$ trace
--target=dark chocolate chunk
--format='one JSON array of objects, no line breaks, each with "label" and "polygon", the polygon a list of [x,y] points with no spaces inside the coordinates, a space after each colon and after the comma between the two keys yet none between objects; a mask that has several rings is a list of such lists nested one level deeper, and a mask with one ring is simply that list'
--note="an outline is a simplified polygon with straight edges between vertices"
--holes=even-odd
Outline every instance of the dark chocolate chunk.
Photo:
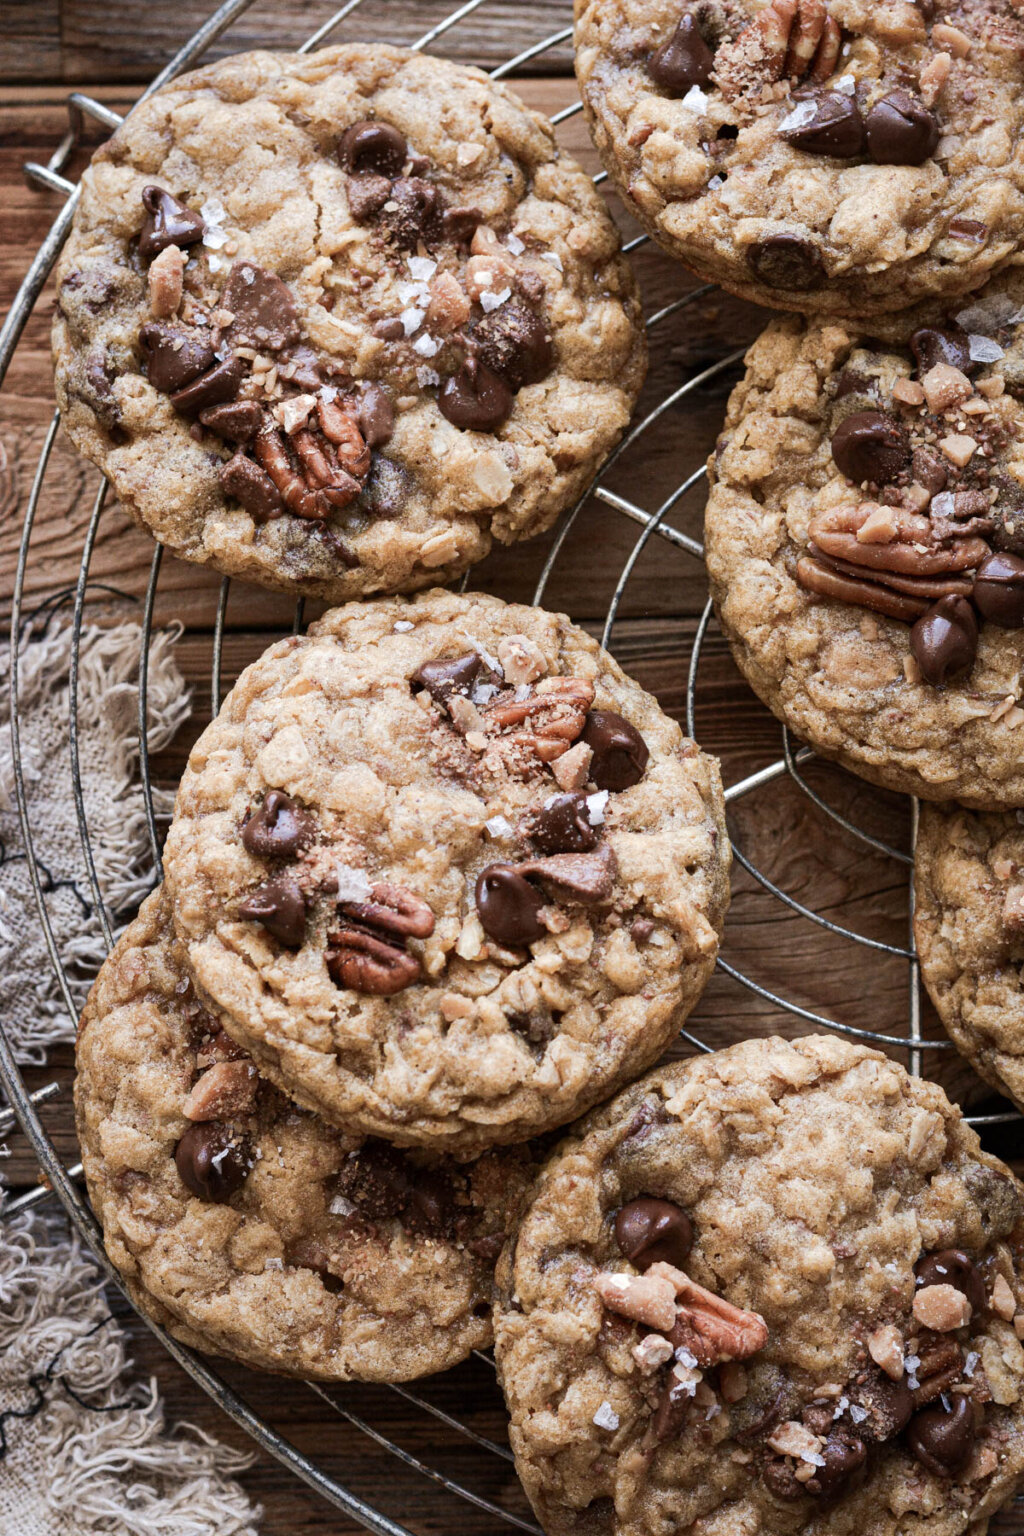
[{"label": "dark chocolate chunk", "polygon": [[235,398],[247,372],[247,366],[243,359],[233,354],[220,361],[186,386],[171,395],[171,402],[176,409],[187,415],[196,415],[205,408],[220,405]]},{"label": "dark chocolate chunk", "polygon": [[828,1501],[847,1494],[862,1480],[866,1470],[867,1450],[865,1443],[859,1436],[844,1428],[837,1428],[830,1432],[821,1452],[825,1465],[817,1469],[809,1485],[823,1500]]},{"label": "dark chocolate chunk", "polygon": [[392,186],[390,194],[381,211],[381,222],[397,245],[403,249],[414,250],[421,240],[430,245],[441,236],[443,208],[438,188],[431,183],[418,177],[397,179]]},{"label": "dark chocolate chunk", "polygon": [[640,1197],[621,1207],[615,1216],[615,1235],[620,1252],[643,1272],[655,1262],[665,1262],[680,1268],[693,1247],[693,1226],[687,1213],[673,1202],[653,1197]]},{"label": "dark chocolate chunk", "polygon": [[224,495],[239,502],[243,509],[258,523],[263,523],[286,512],[282,496],[273,481],[263,468],[239,451],[218,470],[218,478]]},{"label": "dark chocolate chunk", "polygon": [[192,1194],[209,1203],[226,1203],[243,1184],[251,1170],[251,1154],[245,1139],[233,1136],[227,1126],[215,1121],[191,1124],[177,1144],[174,1159],[181,1180]]},{"label": "dark chocolate chunk", "polygon": [[412,1176],[408,1203],[400,1218],[407,1231],[437,1238],[442,1236],[450,1229],[454,1214],[454,1191],[450,1179],[438,1170],[416,1169]]},{"label": "dark chocolate chunk", "polygon": [[484,218],[481,210],[471,207],[451,207],[444,210],[442,221],[443,234],[456,245],[469,246],[474,234]]},{"label": "dark chocolate chunk", "polygon": [[801,292],[811,291],[821,286],[825,279],[825,269],[821,252],[812,241],[793,233],[779,233],[756,242],[748,248],[746,259],[757,279],[767,286]]},{"label": "dark chocolate chunk", "polygon": [[925,681],[935,687],[944,685],[949,678],[967,670],[973,665],[977,653],[978,629],[973,607],[964,597],[946,596],[937,601],[912,627],[910,639],[912,651]]},{"label": "dark chocolate chunk", "polygon": [[947,462],[938,450],[926,445],[913,450],[912,469],[913,479],[933,496],[937,495],[945,488],[948,478]]},{"label": "dark chocolate chunk", "polygon": [[357,1206],[361,1214],[374,1222],[398,1216],[408,1201],[410,1189],[409,1171],[406,1161],[396,1149],[382,1141],[369,1138],[357,1152],[349,1154],[338,1175],[337,1192]]},{"label": "dark chocolate chunk", "polygon": [[472,332],[481,361],[513,390],[518,390],[525,385],[537,383],[551,371],[554,359],[551,335],[542,317],[525,303],[512,299],[482,318]]},{"label": "dark chocolate chunk", "polygon": [[369,381],[361,387],[357,408],[357,423],[366,445],[372,449],[386,443],[392,435],[395,416],[393,403],[387,392],[378,384]]},{"label": "dark chocolate chunk", "polygon": [[144,261],[150,261],[170,245],[186,248],[202,240],[206,230],[205,221],[173,194],[157,186],[151,185],[143,189],[142,200],[146,213],[139,241],[139,252]]},{"label": "dark chocolate chunk", "polygon": [[590,852],[598,843],[598,833],[589,820],[587,812],[587,797],[582,793],[555,794],[533,817],[529,826],[529,837],[542,854],[555,854],[577,852]]},{"label": "dark chocolate chunk", "polygon": [[593,755],[589,771],[591,780],[601,789],[618,792],[637,784],[643,776],[649,756],[649,750],[639,731],[615,711],[594,710],[587,713],[581,739],[592,749]]},{"label": "dark chocolate chunk", "polygon": [[261,423],[262,410],[256,401],[234,401],[202,408],[199,413],[199,422],[216,435],[229,442],[248,443],[253,438]]},{"label": "dark chocolate chunk", "polygon": [[369,172],[392,178],[399,176],[408,157],[408,148],[404,136],[392,125],[374,120],[363,120],[349,127],[342,135],[338,147],[339,160],[345,168],[357,174]]},{"label": "dark chocolate chunk", "polygon": [[918,1287],[942,1284],[952,1285],[968,1299],[975,1312],[983,1310],[986,1303],[986,1292],[984,1280],[979,1268],[963,1249],[940,1250],[925,1256],[915,1266],[916,1283]]},{"label": "dark chocolate chunk", "polygon": [[546,903],[542,894],[510,865],[497,863],[487,866],[478,877],[475,889],[475,901],[481,924],[488,936],[504,947],[516,948],[530,944],[542,937],[547,932],[537,915]]},{"label": "dark chocolate chunk", "polygon": [[975,1441],[974,1403],[968,1395],[950,1394],[947,1398],[920,1411],[911,1420],[907,1430],[907,1442],[915,1456],[928,1470],[941,1477],[953,1477],[963,1470],[969,1460]]},{"label": "dark chocolate chunk", "polygon": [[306,900],[301,888],[293,879],[282,878],[267,882],[255,890],[239,908],[239,917],[244,921],[257,921],[283,946],[294,949],[300,948],[305,938],[306,924]]},{"label": "dark chocolate chunk", "polygon": [[895,480],[907,467],[911,459],[911,449],[907,434],[901,423],[893,417],[880,412],[869,411],[850,414],[840,424],[831,439],[832,456],[839,470],[857,485],[866,482],[883,485]]},{"label": "dark chocolate chunk", "polygon": [[893,1438],[903,1430],[910,1419],[914,1406],[912,1393],[905,1379],[894,1381],[880,1370],[873,1367],[865,1373],[865,1380],[847,1388],[848,1399],[867,1411],[868,1417],[857,1424],[858,1434],[872,1442],[883,1443]]},{"label": "dark chocolate chunk", "polygon": [[673,34],[648,57],[647,70],[656,84],[673,96],[683,96],[694,86],[704,86],[709,82],[714,64],[714,54],[705,41],[692,14],[683,14]]},{"label": "dark chocolate chunk", "polygon": [[283,281],[274,274],[250,261],[238,261],[232,268],[220,302],[234,317],[227,331],[233,344],[251,346],[259,350],[277,351],[300,340],[300,329],[297,305],[291,291]]},{"label": "dark chocolate chunk", "polygon": [[513,393],[502,379],[483,363],[468,358],[458,373],[447,378],[438,397],[438,404],[442,414],[458,429],[488,432],[499,430],[511,413],[514,402]]},{"label": "dark chocolate chunk", "polygon": [[978,566],[972,595],[973,601],[983,618],[1003,628],[1016,629],[1024,627],[1024,559],[1009,553],[999,552],[990,555]]},{"label": "dark chocolate chunk", "polygon": [[921,165],[934,153],[940,138],[939,120],[918,99],[901,88],[879,100],[869,111],[865,124],[868,154],[878,164]]},{"label": "dark chocolate chunk", "polygon": [[[780,136],[796,148],[812,154],[838,158],[852,158],[862,154],[865,143],[865,129],[855,98],[839,92],[823,92],[813,99],[814,113],[798,126],[780,129]],[[798,102],[795,110],[799,111],[804,102]]]},{"label": "dark chocolate chunk", "polygon": [[922,375],[938,364],[945,363],[967,374],[977,371],[981,365],[971,360],[968,334],[958,325],[952,323],[944,327],[921,327],[910,337],[910,347],[918,366],[918,372]]},{"label": "dark chocolate chunk", "polygon": [[315,839],[317,827],[315,817],[295,800],[274,788],[269,791],[259,808],[250,815],[242,827],[242,841],[247,851],[255,857],[268,858],[292,858]]},{"label": "dark chocolate chunk", "polygon": [[181,327],[150,321],[142,327],[139,337],[148,382],[162,392],[170,394],[178,391],[208,369],[215,361],[215,355],[205,336]]},{"label": "dark chocolate chunk", "polygon": [[608,845],[593,853],[562,853],[527,861],[518,866],[518,873],[526,878],[539,880],[552,887],[555,899],[587,905],[606,901],[612,894],[616,869],[615,856]]},{"label": "dark chocolate chunk", "polygon": [[482,669],[482,660],[475,651],[453,658],[441,658],[424,663],[410,678],[410,683],[417,688],[425,688],[438,703],[443,705],[453,693],[467,694]]},{"label": "dark chocolate chunk", "polygon": [[346,191],[350,212],[357,223],[365,223],[378,214],[391,196],[392,183],[386,176],[368,173],[361,175],[348,177],[346,183]]}]

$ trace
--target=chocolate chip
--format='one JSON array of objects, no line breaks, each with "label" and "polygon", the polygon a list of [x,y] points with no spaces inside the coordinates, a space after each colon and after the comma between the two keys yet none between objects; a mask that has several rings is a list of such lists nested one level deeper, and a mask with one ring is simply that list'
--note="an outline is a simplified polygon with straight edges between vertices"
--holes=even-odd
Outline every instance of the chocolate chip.
[{"label": "chocolate chip", "polygon": [[883,485],[897,478],[911,461],[911,450],[906,431],[896,419],[881,412],[867,411],[852,414],[844,419],[833,434],[831,442],[832,457],[840,471],[856,484],[867,482]]},{"label": "chocolate chip", "polygon": [[825,1465],[816,1469],[811,1485],[816,1485],[815,1490],[823,1500],[828,1501],[850,1492],[855,1484],[861,1480],[866,1469],[867,1447],[860,1437],[840,1427],[830,1433],[820,1453]]},{"label": "chocolate chip", "polygon": [[227,1126],[215,1121],[191,1124],[177,1144],[174,1157],[179,1176],[189,1191],[200,1199],[209,1203],[226,1203],[243,1184],[251,1170],[251,1155],[246,1141],[232,1135]]},{"label": "chocolate chip", "polygon": [[1003,628],[1016,629],[1024,627],[1024,559],[1008,553],[998,552],[988,556],[978,567],[972,597],[983,618]]},{"label": "chocolate chip", "polygon": [[261,424],[262,410],[256,401],[234,401],[233,402],[205,407],[199,411],[199,422],[216,435],[229,442],[249,443]]},{"label": "chocolate chip", "polygon": [[968,1299],[974,1311],[982,1311],[986,1303],[986,1291],[983,1277],[978,1267],[962,1249],[936,1251],[923,1257],[915,1267],[916,1282],[918,1287],[942,1284],[952,1285]]},{"label": "chocolate chip", "polygon": [[316,821],[312,814],[303,808],[297,801],[277,790],[269,790],[261,806],[249,816],[242,829],[242,841],[247,851],[255,857],[268,858],[291,858],[312,842],[316,834]]},{"label": "chocolate chip", "polygon": [[175,409],[187,415],[195,415],[207,407],[215,406],[234,399],[247,373],[247,365],[242,359],[232,354],[209,369],[182,389],[173,393],[170,398]]},{"label": "chocolate chip", "polygon": [[372,1221],[386,1220],[398,1216],[408,1202],[410,1187],[408,1168],[405,1160],[397,1150],[382,1141],[369,1138],[357,1152],[349,1154],[338,1175],[336,1192],[357,1206],[361,1213]]},{"label": "chocolate chip", "polygon": [[921,165],[934,153],[940,138],[939,124],[935,116],[915,97],[905,90],[899,89],[879,100],[869,111],[865,124],[868,153],[877,164]]},{"label": "chocolate chip", "polygon": [[514,395],[503,380],[484,364],[468,358],[458,373],[447,378],[438,397],[439,410],[458,429],[488,432],[496,431],[508,418],[514,405]]},{"label": "chocolate chip", "polygon": [[847,1394],[850,1400],[867,1411],[868,1417],[858,1423],[858,1433],[870,1441],[884,1443],[899,1434],[909,1421],[914,1407],[912,1393],[905,1379],[895,1381],[873,1366],[866,1374],[863,1381],[849,1387]]},{"label": "chocolate chip", "polygon": [[605,710],[592,710],[586,716],[581,739],[592,749],[593,755],[590,766],[590,779],[601,789],[618,792],[637,784],[642,779],[649,757],[649,750],[640,732],[618,713]]},{"label": "chocolate chip", "polygon": [[608,845],[593,853],[562,853],[527,861],[518,866],[518,873],[527,879],[537,879],[551,886],[556,899],[588,905],[605,901],[611,896],[617,867],[614,854]]},{"label": "chocolate chip", "polygon": [[206,338],[184,328],[151,321],[142,326],[139,337],[148,382],[162,392],[170,394],[179,390],[209,368],[215,362],[215,355]]},{"label": "chocolate chip", "polygon": [[655,1262],[666,1262],[680,1268],[693,1247],[693,1226],[687,1213],[674,1203],[660,1198],[640,1197],[621,1207],[615,1216],[615,1238],[621,1253],[643,1272]]},{"label": "chocolate chip", "polygon": [[947,465],[938,451],[928,446],[913,449],[912,472],[914,480],[933,496],[938,494],[946,487],[948,476]]},{"label": "chocolate chip", "polygon": [[139,241],[139,252],[144,261],[150,261],[170,245],[186,248],[202,240],[206,230],[205,221],[173,194],[157,186],[151,185],[143,188],[142,201],[147,211]]},{"label": "chocolate chip", "polygon": [[304,894],[296,881],[286,878],[265,882],[239,908],[238,916],[244,921],[258,921],[270,935],[287,948],[297,949],[304,943],[306,924],[306,904]]},{"label": "chocolate chip", "polygon": [[373,324],[372,331],[373,337],[386,341],[393,341],[401,339],[404,335],[404,326],[401,320],[396,317],[380,319]]},{"label": "chocolate chip", "polygon": [[281,515],[285,512],[285,505],[280,493],[269,475],[251,459],[239,452],[219,468],[217,476],[224,495],[237,501],[256,523],[263,523]]},{"label": "chocolate chip", "polygon": [[[840,92],[824,92],[813,99],[814,113],[807,121],[788,129],[780,128],[780,136],[796,148],[812,154],[841,158],[854,158],[863,152],[865,141],[865,128],[855,99]],[[797,112],[803,103],[797,103]]]},{"label": "chocolate chip", "polygon": [[393,404],[389,395],[380,385],[370,382],[362,386],[357,407],[357,423],[366,445],[372,449],[386,443],[393,433],[395,416]]},{"label": "chocolate chip", "polygon": [[588,852],[596,846],[599,834],[590,823],[587,812],[587,797],[581,792],[554,795],[533,817],[529,826],[529,836],[534,845],[544,854],[555,854],[575,852]]},{"label": "chocolate chip", "polygon": [[247,345],[262,350],[279,350],[300,340],[300,329],[297,305],[291,291],[283,281],[274,274],[249,261],[239,261],[232,268],[220,302],[234,317],[227,333],[234,345]]},{"label": "chocolate chip", "polygon": [[547,931],[539,920],[538,915],[546,900],[537,889],[510,865],[497,863],[486,867],[477,879],[475,890],[475,901],[481,924],[488,936],[504,947],[515,948],[530,944],[542,937]]},{"label": "chocolate chip", "polygon": [[554,356],[551,335],[542,317],[526,304],[512,299],[482,318],[472,332],[481,361],[514,390],[539,382],[551,371]]},{"label": "chocolate chip", "polygon": [[382,210],[382,221],[391,237],[400,248],[414,250],[421,239],[428,244],[440,237],[442,229],[441,219],[443,210],[438,189],[432,184],[418,177],[400,179],[393,184],[390,195]]},{"label": "chocolate chip", "polygon": [[343,166],[354,173],[371,172],[393,178],[399,176],[409,155],[405,137],[392,125],[374,120],[363,120],[352,125],[342,135],[338,145],[338,157]]},{"label": "chocolate chip", "polygon": [[958,596],[946,596],[938,600],[912,627],[910,638],[911,648],[924,680],[934,687],[943,686],[948,678],[969,669],[973,664],[977,653],[978,631],[974,610],[965,598]]},{"label": "chocolate chip", "polygon": [[321,359],[312,348],[301,343],[287,349],[278,359],[279,375],[300,390],[316,392],[327,381]]},{"label": "chocolate chip", "polygon": [[417,1169],[413,1175],[409,1201],[400,1219],[408,1231],[437,1238],[442,1236],[450,1227],[454,1213],[454,1192],[450,1180],[437,1170]]},{"label": "chocolate chip", "polygon": [[465,246],[469,245],[477,229],[484,220],[483,214],[479,209],[471,207],[454,207],[444,210],[442,225],[445,236],[455,244]]},{"label": "chocolate chip", "polygon": [[694,86],[704,86],[709,82],[714,64],[714,55],[702,36],[693,14],[683,14],[673,34],[649,56],[647,63],[648,72],[655,83],[674,96],[683,96]]},{"label": "chocolate chip", "polygon": [[415,687],[426,689],[438,704],[444,705],[452,693],[467,693],[481,671],[483,663],[475,651],[453,658],[442,658],[423,663],[411,677],[409,682]]},{"label": "chocolate chip", "polygon": [[820,251],[814,243],[796,234],[779,233],[752,244],[747,251],[747,261],[758,280],[768,286],[802,292],[811,291],[821,286],[825,279],[824,262]]},{"label": "chocolate chip", "polygon": [[368,173],[363,175],[347,177],[346,192],[350,211],[353,218],[357,223],[365,223],[378,214],[391,196],[392,183],[386,176]]},{"label": "chocolate chip", "polygon": [[955,368],[966,374],[976,371],[981,365],[971,360],[968,334],[959,325],[951,324],[945,327],[921,327],[910,337],[910,347],[922,375],[941,362]]},{"label": "chocolate chip", "polygon": [[915,1456],[928,1470],[941,1477],[954,1477],[967,1465],[975,1442],[974,1405],[969,1396],[951,1393],[948,1398],[949,1408],[941,1401],[921,1411],[914,1416],[907,1429],[907,1442]]}]

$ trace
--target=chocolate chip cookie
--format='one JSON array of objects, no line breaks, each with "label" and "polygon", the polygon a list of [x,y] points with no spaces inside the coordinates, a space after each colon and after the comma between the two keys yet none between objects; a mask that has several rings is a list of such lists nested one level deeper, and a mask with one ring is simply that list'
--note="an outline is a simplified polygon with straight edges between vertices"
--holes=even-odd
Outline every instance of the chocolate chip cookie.
[{"label": "chocolate chip cookie", "polygon": [[58,274],[54,343],[58,400],[73,443],[109,475],[125,510],[178,556],[282,590],[336,600],[445,582],[485,556],[494,539],[507,544],[543,531],[580,494],[628,421],[645,370],[645,345],[636,287],[603,201],[582,169],[555,147],[552,126],[479,71],[397,48],[350,45],[306,56],[257,53],[229,58],[170,83],[138,108],[93,159]]},{"label": "chocolate chip cookie", "polygon": [[748,354],[746,377],[733,394],[710,474],[713,483],[706,520],[708,566],[719,614],[740,668],[768,706],[818,751],[879,784],[934,800],[958,799],[981,810],[1024,805],[1022,673],[1024,654],[1024,278],[1014,268],[964,306],[922,306],[899,317],[877,316],[871,328],[788,318],[771,324]]},{"label": "chocolate chip cookie", "polygon": [[879,1053],[832,1038],[749,1040],[720,1053],[656,1070],[574,1128],[545,1169],[497,1269],[496,1352],[519,1474],[548,1535],[685,1531],[760,1536],[912,1536],[957,1536],[981,1526],[1013,1494],[1024,1471],[1024,1192],[1008,1170],[988,1155],[937,1086],[914,1079]]},{"label": "chocolate chip cookie", "polygon": [[331,611],[304,636],[281,641],[245,672],[193,751],[180,788],[164,860],[175,924],[203,999],[273,1081],[329,1119],[396,1142],[471,1151],[562,1125],[655,1060],[693,1007],[713,967],[727,900],[730,858],[718,769],[596,643],[562,617],[488,598],[435,591],[414,601],[386,600]]},{"label": "chocolate chip cookie", "polygon": [[491,1340],[491,1274],[512,1207],[528,1183],[532,1158],[527,1148],[491,1153],[465,1166],[332,1130],[258,1077],[251,1058],[223,1033],[195,996],[173,937],[162,891],[150,896],[101,971],[87,1004],[78,1038],[77,1118],[90,1199],[103,1226],[106,1249],[144,1307],[185,1341],[264,1369],[324,1379],[403,1380],[447,1368]]},{"label": "chocolate chip cookie", "polygon": [[775,308],[852,315],[899,309],[926,297],[963,295],[1014,256],[1024,213],[1024,19],[1014,0],[925,0],[875,4],[865,0],[576,0],[576,68],[587,114],[601,157],[631,209],[654,238],[701,276]]},{"label": "chocolate chip cookie", "polygon": [[1024,1108],[1024,823],[1019,812],[987,815],[929,805],[922,810],[915,859],[915,933],[923,980],[943,1023],[959,1049],[987,1082]]}]

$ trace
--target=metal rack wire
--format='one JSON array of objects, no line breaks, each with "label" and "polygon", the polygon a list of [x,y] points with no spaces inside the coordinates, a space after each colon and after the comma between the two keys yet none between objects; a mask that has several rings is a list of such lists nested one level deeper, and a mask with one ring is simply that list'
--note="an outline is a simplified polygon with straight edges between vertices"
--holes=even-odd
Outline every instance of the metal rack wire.
[{"label": "metal rack wire", "polygon": [[[515,1489],[490,1358],[480,1355],[461,1370],[473,1373],[472,1390],[487,1405],[482,1415],[451,1411],[418,1388],[338,1389],[307,1384],[334,1414],[413,1474],[439,1485],[486,1518],[487,1531],[509,1527],[541,1535]],[[540,575],[533,600],[541,604],[558,560],[590,495],[640,528],[616,583],[605,619],[602,644],[614,646],[614,628],[628,584],[649,544],[658,539],[700,562],[702,545],[669,519],[704,476],[703,465],[690,472],[653,513],[606,483],[615,466],[637,452],[659,420],[736,366],[738,351],[691,376],[637,421],[585,497],[562,522]],[[734,844],[737,862],[773,900],[841,943],[854,943],[908,965],[906,1033],[879,1033],[824,1015],[782,996],[722,958],[719,967],[740,986],[809,1025],[905,1051],[909,1069],[920,1074],[925,1056],[953,1049],[949,1040],[923,1038],[918,968],[911,929],[902,945],[869,937],[811,909],[784,890]],[[298,1450],[200,1357],[145,1320],[183,1370],[255,1441],[344,1514],[380,1536],[410,1536],[414,1534]],[[124,1289],[103,1250],[100,1230],[79,1188],[80,1165],[65,1168],[38,1114],[60,1090],[52,1083],[29,1095],[7,1039],[0,1029],[0,1080],[12,1108],[0,1110],[0,1138],[19,1125],[32,1145],[45,1183],[6,1206],[9,1216],[55,1193],[112,1284]],[[122,119],[105,105],[76,91],[69,96],[69,130],[47,164],[25,166],[29,180],[65,199],[0,331],[0,382],[69,230],[79,191],[64,173],[90,122],[112,131]],[[93,555],[108,493],[105,481],[92,504],[73,600],[73,644],[70,680],[71,770],[85,876],[108,946],[114,937],[97,876],[80,773],[77,710],[80,641]],[[785,777],[851,837],[904,869],[911,864],[918,809],[911,803],[909,853],[840,815],[801,772],[814,755],[783,732],[780,759],[728,787],[730,806]],[[18,648],[11,654],[11,727],[17,799],[32,886],[57,984],[72,1021],[78,1015],[48,910],[22,762],[18,708]],[[398,1410],[427,1414],[472,1453],[474,1480],[427,1463],[400,1444],[393,1427]],[[138,745],[149,837],[156,867],[160,856],[146,736],[148,653],[163,552],[155,547],[143,608],[138,712]],[[21,635],[32,535],[59,425],[55,414],[42,448],[24,516],[12,609],[12,636]],[[226,0],[151,84],[144,95],[197,63],[254,0]],[[686,715],[689,734],[694,735],[701,663],[713,617],[709,602],[698,624],[688,663]],[[213,710],[218,710],[222,691],[222,651],[231,582],[223,580],[217,604],[210,669]],[[493,70],[492,78],[507,78],[565,42],[572,30],[565,24]],[[488,2],[468,0],[410,45],[417,49],[430,48]],[[365,0],[348,0],[300,46],[304,53],[333,40],[344,22]],[[652,333],[715,291],[706,284],[665,305],[646,321]],[[1008,1112],[972,1118],[975,1125],[993,1125],[1020,1118]],[[696,1051],[712,1048],[687,1029],[681,1036]],[[553,117],[556,126],[581,111],[578,103]],[[292,630],[302,629],[303,604],[297,604]],[[627,242],[627,252],[646,244],[645,235]],[[383,1417],[390,1432],[377,1428],[374,1417]]]}]

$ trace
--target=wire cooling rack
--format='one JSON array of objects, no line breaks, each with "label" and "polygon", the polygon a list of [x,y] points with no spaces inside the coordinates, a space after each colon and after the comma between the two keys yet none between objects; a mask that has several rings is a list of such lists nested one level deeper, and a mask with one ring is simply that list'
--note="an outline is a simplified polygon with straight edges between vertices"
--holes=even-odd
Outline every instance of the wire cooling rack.
[{"label": "wire cooling rack", "polygon": [[[376,1504],[385,1481],[402,1509],[415,1509],[424,1478],[470,1506],[451,1515],[488,1532],[512,1528],[540,1535],[514,1477],[491,1360],[483,1354],[428,1384],[388,1388],[307,1386],[349,1428],[352,1445],[375,1448],[347,1465],[346,1480],[300,1451],[203,1360],[144,1319],[179,1365],[252,1438],[337,1509],[379,1536],[415,1536]],[[542,604],[552,575],[591,496],[640,529],[618,576],[603,625],[602,644],[614,648],[614,626],[631,579],[646,551],[661,540],[699,564],[704,553],[698,540],[675,524],[672,517],[705,477],[703,463],[682,479],[656,509],[648,511],[615,486],[635,484],[643,476],[622,474],[647,462],[653,435],[701,391],[725,381],[741,357],[742,348],[691,375],[636,422],[589,492],[559,525],[532,598]],[[911,926],[903,943],[870,937],[802,903],[765,874],[734,842],[735,859],[770,899],[835,940],[907,967],[906,1028],[890,1034],[829,1017],[780,994],[722,957],[718,966],[741,988],[808,1025],[897,1049],[916,1075],[952,1044],[923,1034],[920,982]],[[79,1188],[81,1166],[65,1167],[44,1128],[38,1111],[61,1091],[54,1082],[30,1094],[0,1029],[0,1078],[11,1109],[0,1109],[0,1140],[20,1124],[38,1160],[44,1183],[7,1205],[8,1216],[55,1193],[111,1282],[123,1289],[103,1249],[100,1230]],[[63,205],[31,267],[0,333],[0,383],[69,230],[80,189],[63,174],[91,123],[112,132],[122,119],[102,103],[76,91],[68,97],[70,128],[48,163],[25,166],[30,181],[63,197]],[[902,881],[912,865],[918,806],[909,803],[909,846],[899,847],[839,812],[804,775],[813,754],[783,731],[779,760],[729,785],[726,797],[732,807],[777,780],[789,780],[822,816],[874,854],[892,860]],[[112,923],[97,877],[79,765],[77,706],[81,634],[93,555],[109,489],[104,481],[96,496],[84,537],[78,578],[73,595],[73,644],[69,685],[71,773],[85,878],[108,945],[113,942]],[[57,984],[71,1019],[78,1017],[46,900],[45,883],[22,762],[18,705],[18,650],[11,657],[11,725],[16,794],[34,894]],[[149,834],[155,866],[161,859],[146,734],[148,650],[163,554],[156,546],[143,606],[137,738]],[[32,535],[60,423],[56,413],[45,438],[25,510],[12,609],[12,634],[21,635]],[[255,0],[227,0],[153,81],[145,95],[198,62]],[[678,654],[680,671],[687,670],[686,717],[689,734],[695,735],[701,667],[713,614],[708,602],[688,651]],[[567,22],[505,62],[491,74],[501,79],[538,64],[572,36]],[[222,691],[222,658],[230,580],[223,580],[217,604],[210,669],[212,708],[218,710]],[[303,53],[344,37],[343,22],[359,7],[383,6],[384,0],[349,0],[300,45]],[[646,320],[649,330],[661,337],[674,317],[704,303],[716,290],[705,284],[666,304]],[[469,0],[412,43],[416,49],[432,48],[489,2]],[[1010,1111],[970,1117],[980,1127],[999,1125],[1020,1119]],[[690,1029],[680,1036],[695,1051],[712,1049]],[[554,115],[556,127],[582,110],[578,103]],[[430,1463],[406,1448],[409,1440],[429,1447]],[[628,252],[647,244],[641,234],[625,243]],[[303,627],[303,604],[297,604],[292,630]]]}]

